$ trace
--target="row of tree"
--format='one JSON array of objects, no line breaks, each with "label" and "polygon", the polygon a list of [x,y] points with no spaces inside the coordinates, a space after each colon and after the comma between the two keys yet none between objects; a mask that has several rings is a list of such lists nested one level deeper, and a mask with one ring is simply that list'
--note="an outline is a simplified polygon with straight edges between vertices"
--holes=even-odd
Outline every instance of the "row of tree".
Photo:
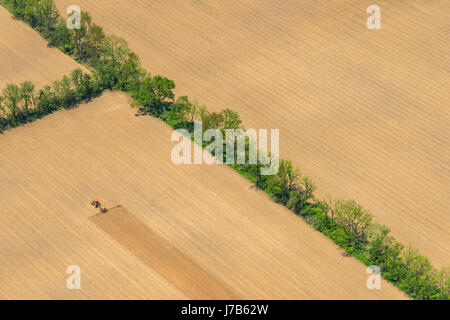
[{"label": "row of tree", "polygon": [[406,248],[391,235],[388,227],[374,222],[371,214],[359,204],[352,200],[334,199],[330,196],[325,199],[316,199],[313,194],[316,189],[314,182],[308,177],[301,175],[300,170],[287,160],[280,160],[279,170],[277,174],[272,176],[261,176],[258,171],[262,164],[232,165],[240,172],[253,181],[260,188],[266,192],[276,201],[285,205],[315,228],[326,235],[350,254],[358,258],[367,265],[378,265],[384,278],[390,281],[412,297],[418,299],[450,299],[450,268],[435,270],[429,260],[410,247]]},{"label": "row of tree", "polygon": [[[70,107],[99,95],[105,89],[127,91],[134,99],[133,106],[140,106],[141,110],[164,120],[176,129],[183,128],[192,131],[196,120],[201,120],[204,131],[211,128],[236,129],[240,127],[241,121],[237,113],[229,109],[218,112],[210,112],[203,106],[191,101],[185,96],[175,99],[174,91],[175,82],[162,76],[152,76],[142,69],[138,56],[130,50],[125,40],[115,36],[105,36],[102,29],[91,22],[90,14],[82,13],[82,21],[80,30],[67,29],[65,22],[59,15],[52,0],[0,0],[15,16],[24,20],[37,30],[52,44],[95,69],[89,74],[78,69],[72,72],[71,76],[54,83],[53,87],[48,86],[36,92],[32,82],[25,82],[20,85],[9,84],[3,91],[0,101],[0,130],[29,121],[63,107]],[[235,164],[231,166],[255,183],[257,187],[265,191],[276,201],[286,206],[315,228],[329,237],[348,252],[367,264],[380,266],[383,276],[415,299],[449,299],[449,270],[436,271],[428,260],[410,248],[405,248],[391,236],[388,228],[374,222],[370,213],[354,201],[338,199],[315,199],[314,194],[316,186],[310,178],[302,175],[299,170],[289,161],[280,159],[278,172],[270,177],[259,174],[264,163],[248,164],[249,146],[247,142],[246,164]]]},{"label": "row of tree", "polygon": [[135,82],[143,78],[145,73],[141,66],[138,56],[129,49],[127,42],[123,39],[114,35],[106,36],[102,28],[92,22],[91,16],[86,12],[81,12],[80,28],[68,29],[66,20],[61,17],[57,10],[53,0],[0,0],[2,4],[12,12],[14,16],[28,23],[53,45],[74,58],[79,62],[94,68],[102,79],[102,86],[106,89],[127,90],[134,86]]}]

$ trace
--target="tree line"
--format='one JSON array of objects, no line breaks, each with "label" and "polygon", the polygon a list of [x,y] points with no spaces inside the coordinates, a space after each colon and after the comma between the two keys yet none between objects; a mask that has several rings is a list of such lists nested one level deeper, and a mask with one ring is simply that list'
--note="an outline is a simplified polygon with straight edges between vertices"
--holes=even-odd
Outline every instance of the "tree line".
[{"label": "tree line", "polygon": [[[132,106],[138,106],[142,112],[160,118],[176,129],[182,128],[192,132],[196,120],[202,121],[203,131],[211,128],[230,129],[239,129],[242,123],[237,112],[227,108],[219,112],[211,112],[184,96],[174,99],[175,82],[160,75],[153,76],[142,68],[138,56],[130,50],[125,40],[113,35],[105,35],[102,28],[92,23],[90,15],[83,11],[81,15],[81,29],[69,30],[56,9],[53,0],[0,0],[14,15],[28,23],[53,45],[92,69],[89,74],[77,69],[60,81],[36,91],[32,82],[26,81],[19,85],[8,84],[0,97],[0,131],[35,119],[59,109],[71,107],[100,95],[105,90],[121,90],[130,94],[134,100]],[[274,200],[287,207],[313,227],[327,236],[349,253],[368,265],[378,265],[384,277],[413,298],[420,299],[449,299],[450,269],[436,270],[426,258],[410,247],[406,248],[391,235],[388,227],[374,222],[371,214],[355,201],[328,197],[322,200],[315,197],[316,184],[289,161],[280,158],[278,172],[272,176],[265,176],[260,174],[263,163],[248,164],[249,144],[247,140],[246,164],[229,165],[253,182],[257,188],[263,190]]]}]

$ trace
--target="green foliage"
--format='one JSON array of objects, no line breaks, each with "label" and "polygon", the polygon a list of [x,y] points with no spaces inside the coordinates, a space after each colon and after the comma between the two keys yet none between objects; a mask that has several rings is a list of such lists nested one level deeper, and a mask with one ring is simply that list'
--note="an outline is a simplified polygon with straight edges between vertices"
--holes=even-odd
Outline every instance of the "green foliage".
[{"label": "green foliage", "polygon": [[279,169],[277,173],[269,178],[267,182],[267,192],[275,198],[278,203],[286,204],[289,200],[291,191],[298,189],[301,175],[299,169],[294,167],[291,161],[281,159],[279,163]]},{"label": "green foliage", "polygon": [[34,92],[35,88],[34,84],[30,81],[26,81],[21,84],[20,89],[20,97],[23,102],[24,113],[28,114],[29,110],[30,107],[33,108],[35,103],[35,99]]},{"label": "green foliage", "polygon": [[[175,87],[174,81],[158,75],[153,78],[149,73],[143,80],[143,81],[134,86],[134,88],[130,91],[130,95],[135,99],[135,105],[139,105],[145,108],[149,112],[157,116],[161,116],[166,111],[165,106],[170,105],[174,98],[174,95],[172,91]],[[179,103],[184,103],[180,99]]]},{"label": "green foliage", "polygon": [[286,205],[286,206],[297,214],[301,214],[304,210],[305,207],[307,207],[307,200],[304,194],[299,193],[301,192],[295,191],[291,191],[289,197],[289,199]]},{"label": "green foliage", "polygon": [[[141,79],[145,76],[145,72],[141,67],[139,57],[129,49],[127,42],[123,39],[114,35],[110,35],[103,38],[100,45],[100,55],[96,59],[95,67],[99,74],[103,82],[103,86],[108,89],[130,91],[139,91]],[[171,86],[164,82],[166,78],[156,77],[153,79],[149,74],[143,82],[147,80],[143,85],[145,86],[141,91],[147,89],[157,90],[159,89],[164,90]],[[174,88],[174,83],[170,83],[172,84]]]},{"label": "green foliage", "polygon": [[82,101],[86,101],[97,96],[103,91],[100,85],[100,79],[97,74],[92,75],[83,73],[81,69],[77,69],[72,72],[70,77],[64,76],[62,80],[54,82],[53,87],[47,86],[36,92],[34,84],[30,81],[23,82],[20,86],[13,84],[8,84],[4,89],[0,98],[0,131],[3,131],[10,127],[14,127],[21,123],[25,123],[41,117],[62,107],[68,108],[73,106]]},{"label": "green foliage", "polygon": [[210,129],[218,129],[222,127],[225,119],[223,114],[222,112],[216,113],[218,112],[210,112],[206,110],[202,110],[201,114],[200,115],[200,119],[202,122],[202,126],[203,132],[204,132]]},{"label": "green foliage", "polygon": [[439,285],[439,273],[435,270],[433,268],[428,259],[422,256],[415,250],[411,248],[407,248],[402,254],[401,261],[404,267],[400,269],[402,274],[400,280],[399,287],[407,292],[411,293],[412,298],[428,300],[441,296],[442,294],[448,298],[448,291],[441,292]]},{"label": "green foliage", "polygon": [[314,192],[315,192],[317,188],[315,183],[314,183],[310,177],[304,176],[301,180],[302,183],[301,188],[301,192],[305,194],[308,200],[314,198]]},{"label": "green foliage", "polygon": [[396,242],[394,238],[390,235],[390,231],[388,227],[381,225],[377,223],[373,223],[370,227],[368,234],[368,239],[367,244],[365,249],[365,253],[368,260],[377,265],[383,270],[386,269],[387,264],[391,261],[399,258],[400,254],[403,249],[403,247],[400,243]]},{"label": "green foliage", "polygon": [[272,196],[277,202],[284,204],[288,201],[289,197],[289,192],[288,188],[284,184],[282,180],[275,176],[271,176],[268,180],[267,182],[267,186],[265,190],[268,194]]},{"label": "green foliage", "polygon": [[372,222],[372,217],[368,211],[364,209],[361,205],[357,204],[354,200],[343,200],[338,202],[338,205],[336,209],[335,218],[335,222],[343,226],[349,231],[350,235],[355,242],[365,243],[367,239],[367,235]]},{"label": "green foliage", "polygon": [[191,111],[194,106],[189,100],[187,96],[183,96],[178,98],[175,102],[169,105],[167,110],[162,117],[165,121],[169,122],[176,130],[181,128],[186,129],[191,132],[193,129],[192,121],[188,121],[188,117]]},{"label": "green foliage", "polygon": [[[166,121],[174,127],[192,130],[194,121],[199,119],[203,121],[204,130],[211,128],[223,129],[236,129],[240,127],[241,121],[237,113],[229,109],[218,112],[211,112],[195,103],[190,102],[186,95],[175,100],[173,92],[175,85],[173,81],[161,76],[152,77],[141,68],[139,58],[129,48],[125,40],[116,36],[106,36],[100,27],[92,23],[91,18],[88,13],[82,13],[82,28],[78,30],[67,30],[64,20],[57,13],[53,0],[0,0],[15,16],[25,21],[38,31],[52,44],[81,62],[85,62],[96,70],[89,75],[78,69],[62,79],[54,83],[53,87],[47,86],[37,92],[31,82],[25,82],[20,85],[8,84],[0,97],[0,132],[65,107],[70,107],[97,96],[106,89],[121,90],[128,91],[135,100],[134,104],[142,106],[145,110]],[[428,260],[412,249],[406,249],[391,236],[388,228],[373,222],[370,213],[354,201],[328,198],[323,200],[313,198],[316,186],[309,177],[302,177],[298,168],[294,167],[291,161],[280,160],[279,170],[274,176],[261,176],[260,171],[263,164],[230,165],[267,193],[276,201],[284,204],[308,223],[327,236],[344,249],[368,265],[379,265],[385,278],[416,299],[449,299],[449,267],[438,271],[434,269]]]},{"label": "green foliage", "polygon": [[70,55],[80,62],[85,63],[96,69],[102,81],[101,86],[106,89],[127,90],[134,84],[139,81],[143,74],[138,56],[129,49],[127,42],[123,39],[114,35],[106,36],[101,27],[92,23],[92,17],[86,12],[81,12],[81,29],[67,29],[66,22],[59,14],[53,0],[0,0],[15,16],[25,21],[38,31],[52,45],[57,47],[65,53]]},{"label": "green foliage", "polygon": [[20,88],[16,85],[14,84],[7,84],[6,88],[3,91],[3,99],[5,107],[9,110],[9,117],[11,120],[11,122],[14,126],[18,118],[20,109],[20,105],[22,96]]},{"label": "green foliage", "polygon": [[440,271],[435,270],[426,258],[411,249],[404,250],[403,246],[390,235],[390,231],[387,227],[374,222],[370,213],[353,200],[334,199],[330,197],[325,200],[315,200],[313,193],[317,187],[309,177],[301,177],[299,172],[290,161],[280,160],[280,168],[276,175],[262,178],[258,173],[261,165],[234,165],[233,167],[267,193],[276,201],[284,204],[295,213],[299,215],[309,224],[319,231],[323,233],[348,252],[368,265],[379,265],[383,276],[415,299],[430,299],[449,300],[449,278],[450,272],[448,268]]},{"label": "green foliage", "polygon": [[225,129],[232,129],[236,130],[239,129],[242,122],[238,113],[237,112],[227,108],[222,111],[224,116],[223,127]]}]

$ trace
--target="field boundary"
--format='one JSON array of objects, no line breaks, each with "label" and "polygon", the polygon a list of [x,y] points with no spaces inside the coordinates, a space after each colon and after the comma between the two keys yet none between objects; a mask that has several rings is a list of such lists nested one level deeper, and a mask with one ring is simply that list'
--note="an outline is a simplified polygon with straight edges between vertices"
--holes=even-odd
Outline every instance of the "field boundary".
[{"label": "field boundary", "polygon": [[[140,106],[146,113],[159,118],[175,129],[186,129],[191,133],[194,121],[198,118],[209,123],[210,128],[233,129],[239,128],[241,123],[238,114],[226,109],[220,113],[210,112],[205,108],[193,103],[185,96],[176,100],[172,91],[176,86],[173,81],[161,76],[152,76],[140,66],[139,57],[129,49],[125,40],[115,36],[105,36],[101,28],[92,23],[89,15],[85,12],[81,30],[68,30],[65,26],[65,21],[59,16],[52,1],[44,1],[53,4],[52,16],[29,19],[29,13],[14,1],[0,0],[0,4],[4,6],[16,17],[29,24],[54,46],[78,61],[89,66],[95,70],[92,75],[80,74],[80,69],[73,71],[71,79],[66,77],[54,86],[54,92],[49,86],[40,91],[39,100],[32,108],[28,104],[22,109],[6,96],[3,101],[10,111],[8,118],[0,118],[0,131],[31,121],[59,109],[72,107],[99,95],[106,90],[119,90],[129,93],[134,100],[133,106]],[[420,299],[449,300],[449,270],[438,271],[431,264],[428,259],[410,247],[406,249],[390,235],[390,229],[374,222],[370,213],[352,200],[330,199],[323,200],[315,198],[314,193],[316,186],[309,177],[302,176],[299,170],[293,166],[291,161],[280,159],[280,171],[275,176],[267,177],[260,175],[261,163],[254,165],[229,165],[252,182],[258,188],[266,192],[271,198],[287,207],[309,224],[332,240],[347,252],[369,266],[380,266],[382,276],[413,298]],[[103,36],[97,44],[88,35],[91,31]],[[44,2],[37,0],[32,5],[38,13]],[[21,87],[11,86],[8,94],[16,92]],[[234,121],[227,123],[226,115]],[[116,53],[122,54],[119,62],[117,58]],[[48,24],[51,19],[53,26]],[[121,52],[115,52],[118,47]]]}]

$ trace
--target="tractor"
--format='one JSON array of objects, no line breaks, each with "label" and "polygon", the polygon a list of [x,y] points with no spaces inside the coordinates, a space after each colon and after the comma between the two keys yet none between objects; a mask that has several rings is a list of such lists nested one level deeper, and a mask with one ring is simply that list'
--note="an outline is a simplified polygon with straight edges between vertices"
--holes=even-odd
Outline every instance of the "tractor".
[{"label": "tractor", "polygon": [[94,200],[91,200],[90,204],[94,207],[100,210],[100,214],[101,212],[102,214],[107,212],[107,209],[103,206],[101,204],[99,200],[98,200],[92,199]]}]

